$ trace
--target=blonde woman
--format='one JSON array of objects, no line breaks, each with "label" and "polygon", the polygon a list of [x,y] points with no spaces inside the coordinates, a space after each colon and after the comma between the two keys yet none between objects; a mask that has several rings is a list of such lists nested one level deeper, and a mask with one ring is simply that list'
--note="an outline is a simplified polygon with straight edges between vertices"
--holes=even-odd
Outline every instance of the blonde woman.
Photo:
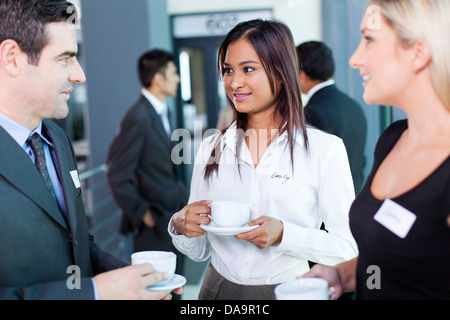
[{"label": "blonde woman", "polygon": [[[357,299],[450,299],[450,229],[448,223],[450,208],[450,78],[450,21],[450,0],[372,0],[361,25],[362,41],[350,61],[352,68],[359,69],[363,79],[365,101],[370,104],[394,105],[404,109],[409,119],[393,123],[380,138],[375,151],[374,166],[365,186],[353,203],[350,213],[350,226],[359,248],[359,257],[331,268],[318,265],[305,275],[326,278],[334,292],[333,298],[339,297],[342,292],[357,290]],[[375,24],[377,11],[381,15]]]}]

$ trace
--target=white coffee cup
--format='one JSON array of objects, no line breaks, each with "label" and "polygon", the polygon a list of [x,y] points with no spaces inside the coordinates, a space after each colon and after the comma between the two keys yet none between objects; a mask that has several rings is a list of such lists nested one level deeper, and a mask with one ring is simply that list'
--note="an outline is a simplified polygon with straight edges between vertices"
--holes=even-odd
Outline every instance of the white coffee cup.
[{"label": "white coffee cup", "polygon": [[326,280],[318,278],[302,278],[280,284],[275,288],[275,295],[277,300],[329,300],[328,283]]},{"label": "white coffee cup", "polygon": [[249,222],[250,218],[250,207],[248,202],[240,201],[215,201],[210,204],[211,210],[211,217],[213,222],[215,226],[220,227],[241,227],[245,225]]},{"label": "white coffee cup", "polygon": [[174,276],[176,267],[176,256],[173,252],[159,251],[139,251],[141,252],[136,252],[131,255],[131,261],[132,265],[136,265],[146,263],[150,263],[153,267],[155,272],[166,272],[170,275],[168,279],[155,284],[155,286],[163,286],[170,282],[171,278]]}]

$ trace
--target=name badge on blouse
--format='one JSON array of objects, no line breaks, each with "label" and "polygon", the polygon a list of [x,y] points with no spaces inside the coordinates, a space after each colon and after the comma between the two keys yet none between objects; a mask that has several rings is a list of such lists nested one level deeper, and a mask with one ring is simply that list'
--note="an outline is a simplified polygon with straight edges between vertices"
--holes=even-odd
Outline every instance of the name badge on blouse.
[{"label": "name badge on blouse", "polygon": [[269,177],[271,182],[276,184],[277,185],[289,185],[289,183],[291,179],[292,174],[280,168],[269,167],[261,170],[264,170],[259,172],[261,172]]},{"label": "name badge on blouse", "polygon": [[402,239],[406,237],[417,218],[415,214],[391,200],[390,199],[386,199],[373,218],[379,223]]}]

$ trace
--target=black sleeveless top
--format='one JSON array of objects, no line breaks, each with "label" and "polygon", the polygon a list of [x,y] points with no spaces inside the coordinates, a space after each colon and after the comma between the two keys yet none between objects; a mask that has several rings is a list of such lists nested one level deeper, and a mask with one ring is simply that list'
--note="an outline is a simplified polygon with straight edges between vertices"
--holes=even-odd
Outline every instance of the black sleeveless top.
[{"label": "black sleeveless top", "polygon": [[383,133],[378,142],[376,148],[373,168],[364,187],[353,203],[350,212],[350,227],[359,249],[359,255],[357,269],[357,299],[450,299],[450,228],[447,222],[450,212],[450,156],[445,160],[435,171],[414,188],[398,197],[390,200],[413,213],[416,219],[404,238],[391,231],[373,218],[383,203],[372,195],[370,188],[373,178],[381,163],[392,149],[408,125],[406,119],[393,124]]}]

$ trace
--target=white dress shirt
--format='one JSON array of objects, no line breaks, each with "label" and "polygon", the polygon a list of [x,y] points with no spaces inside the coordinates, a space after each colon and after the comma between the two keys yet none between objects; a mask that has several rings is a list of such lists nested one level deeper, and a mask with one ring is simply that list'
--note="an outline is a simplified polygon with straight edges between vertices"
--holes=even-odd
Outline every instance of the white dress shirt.
[{"label": "white dress shirt", "polygon": [[[294,170],[292,170],[287,134],[283,134],[271,143],[255,169],[247,146],[243,142],[240,154],[240,174],[238,170],[236,154],[236,126],[234,122],[221,139],[221,155],[218,174],[213,173],[208,180],[204,181],[204,168],[210,157],[216,135],[203,140],[196,157],[191,184],[190,203],[202,200],[238,200],[250,202],[252,220],[264,214],[283,221],[283,236],[280,244],[262,250],[247,241],[237,239],[233,236],[226,236],[210,233],[194,238],[178,235],[170,221],[168,230],[177,249],[195,261],[203,261],[211,257],[211,263],[222,276],[235,283],[249,285],[275,284],[291,280],[309,270],[308,260],[327,265],[333,265],[357,256],[357,248],[349,229],[348,212],[355,195],[346,151],[341,138],[308,127],[309,151],[306,152],[301,134],[297,134],[294,152]],[[328,232],[319,229],[323,221]]]},{"label": "white dress shirt", "polygon": [[310,89],[306,95],[306,99],[308,100],[318,91],[328,86],[334,85],[335,83],[335,82],[332,78],[331,80],[325,81],[316,85]]},{"label": "white dress shirt", "polygon": [[144,88],[143,89],[142,87],[141,92],[147,99],[152,105],[157,113],[161,118],[164,128],[166,131],[169,137],[171,136],[171,131],[170,122],[168,116],[168,107],[166,103],[162,101],[161,101]]}]

